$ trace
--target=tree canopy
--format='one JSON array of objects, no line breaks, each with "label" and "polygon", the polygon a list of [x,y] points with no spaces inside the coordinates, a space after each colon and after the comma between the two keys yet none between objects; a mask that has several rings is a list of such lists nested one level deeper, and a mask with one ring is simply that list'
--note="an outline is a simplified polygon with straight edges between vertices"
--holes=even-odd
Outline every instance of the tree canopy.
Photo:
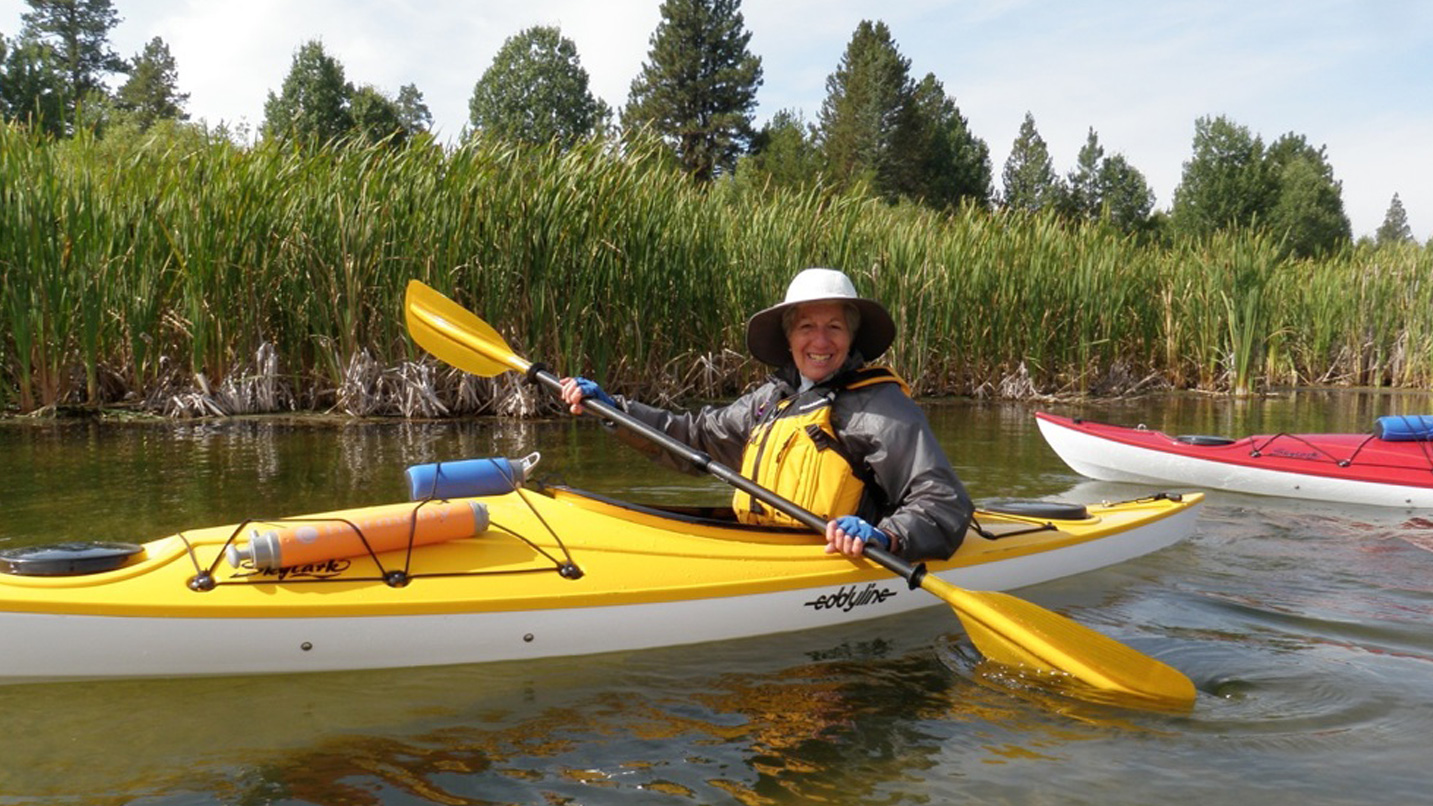
[{"label": "tree canopy", "polygon": [[0,112],[6,120],[18,120],[52,135],[62,135],[67,132],[66,91],[53,48],[32,38],[23,38],[18,41],[8,43],[0,69]]},{"label": "tree canopy", "polygon": [[758,184],[794,188],[809,186],[817,182],[822,174],[822,155],[814,140],[814,132],[797,111],[780,109],[753,139],[751,156],[740,163],[738,174]]},{"label": "tree canopy", "polygon": [[830,174],[836,182],[846,185],[866,181],[881,195],[894,199],[909,188],[913,172],[902,146],[913,145],[918,135],[914,110],[914,87],[909,75],[909,60],[902,56],[884,22],[861,21],[835,70],[826,80],[827,93],[819,117],[818,142],[824,154]]},{"label": "tree canopy", "polygon": [[622,127],[630,131],[647,129],[670,146],[683,168],[698,181],[709,181],[719,174],[734,171],[738,157],[747,151],[754,135],[753,122],[757,90],[762,83],[761,59],[748,51],[750,32],[746,31],[739,0],[662,0],[660,23],[651,38],[647,60],[631,85],[628,101],[621,114]]},{"label": "tree canopy", "polygon": [[1247,128],[1220,116],[1215,118],[1203,117],[1196,121],[1192,159],[1185,163],[1181,181],[1175,191],[1171,214],[1171,224],[1178,232],[1199,237],[1233,227],[1250,227],[1269,210],[1276,195],[1276,187],[1270,175],[1263,142]]},{"label": "tree canopy", "polygon": [[1152,226],[1151,216],[1155,201],[1155,195],[1141,172],[1128,162],[1121,153],[1107,157],[1101,162],[1098,174],[1097,187],[1100,194],[1100,216],[1121,232],[1130,233],[1149,231]]},{"label": "tree canopy", "polygon": [[912,194],[935,208],[952,207],[967,201],[987,208],[993,196],[991,167],[988,145],[971,132],[966,118],[933,74],[928,74],[915,88],[912,96],[915,124],[918,128],[914,154],[916,165],[915,179],[911,187]]},{"label": "tree canopy", "polygon": [[1375,240],[1378,245],[1383,245],[1412,242],[1415,240],[1408,222],[1406,211],[1399,194],[1395,193],[1386,212],[1383,222],[1376,232]]},{"label": "tree canopy", "polygon": [[[27,57],[27,69],[33,81],[37,69],[53,70],[52,74],[39,83],[56,87],[71,131],[80,123],[83,105],[100,102],[108,95],[103,81],[110,74],[128,72],[128,65],[109,47],[108,34],[121,20],[110,0],[25,0],[32,10],[22,15],[23,25],[20,38],[23,42],[49,49],[52,56],[46,57],[31,52]],[[41,96],[31,96],[21,101],[24,106],[44,105]]]},{"label": "tree canopy", "polygon": [[1182,179],[1175,193],[1170,220],[1175,230],[1198,238],[1231,227],[1262,228],[1283,239],[1287,252],[1305,257],[1326,252],[1351,239],[1351,227],[1342,205],[1341,184],[1334,179],[1324,148],[1313,149],[1302,135],[1286,134],[1266,148],[1261,139],[1246,128],[1222,117],[1197,120],[1192,159],[1185,164]]},{"label": "tree canopy", "polygon": [[1315,150],[1302,135],[1288,133],[1273,143],[1267,154],[1270,176],[1275,188],[1274,202],[1268,212],[1266,222],[1271,231],[1284,239],[1288,252],[1300,256],[1311,256],[1330,252],[1351,240],[1351,224],[1345,212],[1341,195],[1341,183],[1335,180],[1323,146]]},{"label": "tree canopy", "polygon": [[1096,131],[1091,127],[1088,131],[1086,142],[1079,151],[1075,167],[1069,172],[1060,188],[1059,210],[1069,219],[1079,221],[1105,221],[1126,234],[1148,229],[1155,197],[1142,173],[1132,166],[1122,154],[1107,155]]},{"label": "tree canopy", "polygon": [[179,92],[177,66],[168,46],[161,37],[153,37],[135,58],[129,78],[116,93],[115,104],[117,108],[133,115],[140,128],[147,129],[159,119],[188,120],[188,114],[182,109],[190,95]]},{"label": "tree canopy", "polygon": [[402,85],[394,102],[397,106],[399,122],[410,137],[430,130],[433,122],[431,111],[425,102],[423,94],[414,83]]},{"label": "tree canopy", "polygon": [[1038,132],[1033,115],[1027,112],[1005,164],[1002,176],[1004,187],[1002,203],[1008,209],[1033,212],[1057,206],[1063,192],[1045,141]]},{"label": "tree canopy", "polygon": [[611,114],[609,107],[591,92],[588,72],[581,65],[576,46],[554,26],[534,26],[507,40],[475,86],[469,105],[472,130],[531,144],[556,143],[566,149],[605,126]]},{"label": "tree canopy", "polygon": [[316,146],[345,136],[354,126],[348,103],[355,89],[346,81],[342,64],[327,54],[321,42],[311,39],[296,51],[279,95],[270,91],[265,105],[265,122],[263,128],[265,136],[295,141],[310,146]]},{"label": "tree canopy", "polygon": [[867,20],[859,23],[837,66],[826,82],[826,93],[814,139],[825,159],[827,173],[838,186],[867,185],[887,200],[914,199],[936,208],[951,207],[968,200],[984,207],[992,196],[988,147],[971,133],[967,121],[935,75],[929,73],[918,83],[911,78],[909,60],[901,54],[886,24]]}]

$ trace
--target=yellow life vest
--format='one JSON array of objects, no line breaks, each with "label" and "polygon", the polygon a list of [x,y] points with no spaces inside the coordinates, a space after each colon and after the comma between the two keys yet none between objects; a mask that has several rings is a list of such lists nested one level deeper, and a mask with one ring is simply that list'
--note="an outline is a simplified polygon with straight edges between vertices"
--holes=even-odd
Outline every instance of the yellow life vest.
[{"label": "yellow life vest", "polygon": [[[740,474],[825,519],[856,513],[867,483],[859,461],[851,457],[837,435],[831,420],[832,404],[841,391],[884,383],[895,383],[909,396],[909,386],[887,367],[873,365],[848,374],[838,385],[789,397],[779,402],[773,411],[753,428],[743,452]],[[732,504],[740,523],[802,527],[802,523],[761,503],[749,494],[737,490]]]}]

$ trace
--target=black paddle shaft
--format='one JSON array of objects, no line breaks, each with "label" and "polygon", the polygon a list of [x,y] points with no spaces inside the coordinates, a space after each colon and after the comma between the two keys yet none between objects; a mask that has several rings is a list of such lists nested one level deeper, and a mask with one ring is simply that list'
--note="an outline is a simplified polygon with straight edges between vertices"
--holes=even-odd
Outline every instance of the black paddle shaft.
[{"label": "black paddle shaft", "polygon": [[[721,480],[794,518],[819,533],[825,534],[827,522],[810,511],[743,476],[713,459],[703,452],[696,450],[619,409],[596,398],[586,398],[583,402],[584,408],[593,414],[634,431],[672,453],[697,466]],[[863,548],[863,555],[906,580],[912,589],[918,588],[926,570],[923,564],[911,564],[877,545],[867,542]],[[527,374],[528,380],[543,386],[556,395],[561,396],[561,379],[539,364],[533,364]]]}]

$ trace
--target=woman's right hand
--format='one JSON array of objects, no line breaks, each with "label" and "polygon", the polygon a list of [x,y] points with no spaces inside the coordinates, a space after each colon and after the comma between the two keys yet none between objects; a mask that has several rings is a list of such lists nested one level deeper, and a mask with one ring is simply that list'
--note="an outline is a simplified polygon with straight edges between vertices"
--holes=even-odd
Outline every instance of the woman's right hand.
[{"label": "woman's right hand", "polygon": [[581,415],[584,410],[582,402],[584,397],[576,378],[564,376],[561,380],[561,397],[568,405],[570,412],[574,415]]},{"label": "woman's right hand", "polygon": [[570,412],[575,415],[581,415],[586,410],[582,402],[588,398],[595,398],[611,406],[616,406],[615,401],[595,382],[580,376],[566,377],[561,380],[561,397],[568,404]]}]

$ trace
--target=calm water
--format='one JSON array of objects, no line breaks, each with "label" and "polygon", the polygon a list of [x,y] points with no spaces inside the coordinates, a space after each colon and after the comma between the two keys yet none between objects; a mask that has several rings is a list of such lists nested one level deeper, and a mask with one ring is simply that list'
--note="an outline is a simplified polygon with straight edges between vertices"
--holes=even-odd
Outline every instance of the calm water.
[{"label": "calm water", "polygon": [[[974,674],[953,613],[942,606],[853,628],[577,660],[325,675],[0,687],[0,804],[539,804],[1042,803],[1145,804],[1176,799],[1203,803],[1400,804],[1425,801],[1433,783],[1428,741],[1433,723],[1433,515],[1213,493],[1196,536],[1182,545],[1132,563],[1023,591],[1024,595],[1171,663],[1191,675],[1202,694],[1188,717],[1128,712],[1001,689]],[[407,464],[461,457],[544,453],[538,475],[639,500],[720,502],[728,493],[718,481],[671,474],[638,458],[588,422],[341,425],[251,420],[159,425],[0,425],[0,545],[80,539],[143,540],[191,527],[400,499]],[[1025,404],[946,404],[930,408],[938,432],[975,498],[1044,497],[1091,500],[1133,497],[1146,488],[1081,481],[1044,446]],[[1175,397],[1052,410],[1183,433],[1366,430],[1378,414],[1433,412],[1428,395],[1305,392],[1254,401]]]}]

